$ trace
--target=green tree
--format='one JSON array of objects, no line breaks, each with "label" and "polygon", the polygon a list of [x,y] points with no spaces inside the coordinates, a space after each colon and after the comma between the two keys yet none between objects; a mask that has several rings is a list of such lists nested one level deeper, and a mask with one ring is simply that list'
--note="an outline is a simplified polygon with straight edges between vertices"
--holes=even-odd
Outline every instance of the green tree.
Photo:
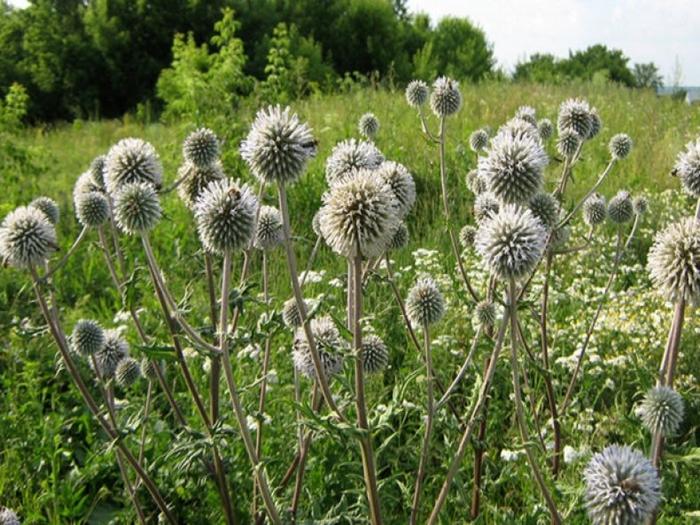
[{"label": "green tree", "polygon": [[607,77],[611,81],[623,84],[630,87],[635,87],[635,78],[628,66],[629,59],[625,56],[621,50],[609,49],[605,45],[598,44],[589,47],[585,50],[572,53],[570,52],[569,58],[562,63],[563,70],[571,78],[577,78],[591,81],[596,73],[603,72]]},{"label": "green tree", "polygon": [[638,63],[634,65],[633,72],[635,79],[635,83],[636,87],[643,88],[657,89],[663,86],[663,80],[656,65],[650,62],[651,63]]},{"label": "green tree", "polygon": [[537,53],[530,56],[529,60],[517,64],[514,71],[513,79],[517,81],[526,81],[544,83],[557,83],[564,79],[565,75],[562,66],[562,61],[558,59],[551,54],[541,54]]},{"label": "green tree", "polygon": [[436,69],[441,74],[446,74],[456,78],[477,81],[483,79],[492,69],[494,64],[493,51],[482,30],[471,23],[467,18],[445,17],[440,21],[431,37],[432,53]]}]

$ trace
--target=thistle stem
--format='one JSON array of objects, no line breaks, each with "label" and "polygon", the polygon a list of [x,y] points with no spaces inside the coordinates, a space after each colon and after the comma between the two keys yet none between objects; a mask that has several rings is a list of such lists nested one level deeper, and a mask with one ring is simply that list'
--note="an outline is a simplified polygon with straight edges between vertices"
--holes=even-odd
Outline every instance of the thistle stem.
[{"label": "thistle stem", "polygon": [[565,217],[557,226],[557,229],[567,224],[576,213],[583,205],[588,198],[597,190],[607,177],[611,171],[616,162],[616,158],[612,158],[593,186],[589,190],[586,194]]},{"label": "thistle stem", "polygon": [[[215,423],[219,420],[219,407],[220,389],[219,389],[221,366],[221,359],[217,356],[210,356],[210,417],[212,422]],[[212,259],[210,254],[205,252],[204,257],[206,278],[210,312],[211,324],[214,333],[216,333],[217,327],[217,308],[216,289]]]},{"label": "thistle stem", "polygon": [[69,249],[57,264],[48,270],[41,278],[45,281],[49,279],[52,275],[63,267],[71,256],[76,250],[84,239],[89,230],[88,226],[84,226],[76,239]]}]

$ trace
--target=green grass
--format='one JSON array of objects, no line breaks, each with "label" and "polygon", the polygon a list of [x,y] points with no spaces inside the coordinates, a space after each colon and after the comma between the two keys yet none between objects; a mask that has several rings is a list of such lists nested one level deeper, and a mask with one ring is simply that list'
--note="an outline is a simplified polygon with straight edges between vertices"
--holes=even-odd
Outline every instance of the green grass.
[{"label": "green grass", "polygon": [[[610,86],[576,85],[557,87],[493,84],[463,87],[464,107],[448,124],[448,174],[455,229],[470,222],[472,197],[463,180],[476,161],[468,146],[469,134],[482,125],[495,129],[525,103],[554,121],[559,103],[569,96],[583,96],[597,107],[605,127],[586,149],[567,203],[583,193],[608,162],[607,143],[616,132],[627,132],[636,144],[630,157],[618,165],[600,191],[609,197],[622,188],[650,195],[651,211],[633,245],[590,350],[602,360],[589,365],[573,408],[563,423],[566,445],[597,450],[611,442],[624,442],[648,450],[649,439],[632,412],[639,395],[653,383],[671,313],[650,289],[643,263],[654,230],[693,206],[678,192],[678,181],[668,174],[682,145],[700,133],[700,110],[645,92]],[[80,401],[66,374],[57,370],[57,351],[41,321],[25,274],[5,268],[0,274],[0,504],[17,509],[27,523],[128,523],[134,519],[109,447]],[[408,220],[411,244],[394,258],[404,294],[418,273],[428,270],[439,278],[450,306],[448,316],[435,330],[435,364],[440,380],[449,383],[473,336],[471,308],[457,282],[439,198],[439,168],[436,149],[422,137],[417,117],[399,92],[360,90],[306,99],[293,106],[312,126],[321,148],[306,174],[289,192],[299,260],[304,265],[314,241],[310,223],[325,187],[322,164],[336,141],[356,135],[356,121],[365,111],[374,111],[382,125],[376,142],[387,158],[405,164],[416,177],[418,201]],[[2,167],[1,215],[41,194],[55,198],[61,206],[60,243],[66,250],[80,230],[72,212],[72,185],[93,159],[122,137],[137,136],[152,142],[162,157],[167,182],[173,182],[181,159],[180,142],[194,126],[184,123],[142,125],[127,117],[122,121],[84,122],[23,130],[15,140],[32,151],[33,167],[15,156]],[[391,349],[391,367],[383,376],[370,378],[368,392],[382,484],[380,488],[387,523],[405,523],[419,454],[421,426],[425,389],[421,360],[409,342],[387,284],[379,278],[370,280],[365,291],[367,318]],[[524,458],[509,463],[499,459],[500,451],[519,447],[513,422],[508,368],[505,361],[498,371],[488,417],[482,510],[478,523],[546,523],[546,514]],[[311,521],[328,517],[332,523],[360,523],[365,511],[358,448],[348,435],[319,421],[319,435],[312,448],[300,516]],[[551,334],[553,361],[576,351],[611,267],[613,234],[608,228],[596,237],[596,250],[560,259],[553,285]],[[199,435],[172,432],[166,404],[160,395],[156,399],[156,416],[150,419],[147,452],[159,486],[185,523],[221,523],[216,492],[198,464],[187,470],[178,449],[196,445]],[[692,523],[690,513],[700,509],[698,450],[699,405],[697,351],[698,317],[690,311],[678,384],[686,400],[687,415],[681,435],[670,444],[664,471],[665,503],[661,523]],[[189,317],[196,325],[208,322],[202,260],[191,216],[174,194],[164,198],[165,217],[152,236],[158,257],[176,296],[194,291]],[[92,317],[111,327],[121,306],[92,235],[54,280],[66,331],[81,317]],[[283,330],[274,336],[272,366],[280,375],[269,396],[264,454],[273,486],[280,480],[293,452],[294,409],[291,383],[290,334]],[[444,410],[438,419],[423,501],[429,506],[436,495],[459,436],[456,419]],[[252,489],[248,461],[235,431],[226,438],[223,449],[238,513],[248,522]],[[229,176],[251,180],[236,151],[255,110],[246,105],[232,118],[209,123],[224,139],[224,163]],[[139,243],[125,238],[131,268],[139,268],[137,286],[147,331],[160,342],[169,342],[146,275]],[[308,285],[309,296],[323,296],[322,310],[342,318],[343,290],[329,285],[330,279],[344,277],[345,263],[324,247],[314,268],[326,270],[322,283]],[[569,523],[584,523],[581,474],[585,461],[567,465],[554,490]],[[442,523],[464,523],[471,500],[471,473],[473,453],[469,451],[451,492]],[[255,404],[259,363],[240,356],[233,365],[249,411]],[[282,252],[271,254],[271,287],[275,309],[290,295]],[[250,342],[261,342],[255,326],[265,308],[250,302],[232,356]],[[146,392],[144,385],[119,395],[129,401],[121,413],[124,420],[138,415]],[[172,375],[178,382],[178,397],[195,432],[202,428],[173,366]],[[466,412],[477,375],[471,372],[454,402]],[[533,393],[546,421],[541,377],[529,360]],[[191,365],[201,390],[207,389],[203,359],[193,356]],[[554,378],[557,389],[564,390],[570,373],[557,364]],[[465,260],[479,285],[483,278],[477,258],[470,253]],[[530,345],[537,347],[537,325],[524,315]],[[553,160],[547,186],[552,187],[562,167]],[[254,296],[260,291],[259,259],[255,259]],[[420,247],[438,252],[416,260],[412,252]],[[137,336],[130,325],[126,333],[136,355]],[[278,494],[281,508],[288,507],[292,492]],[[490,349],[486,342],[479,347],[479,364]],[[225,410],[225,423],[236,429],[230,410]],[[622,356],[628,361],[621,367],[608,362]],[[352,382],[348,366],[341,382]],[[275,193],[269,192],[265,201],[275,203]],[[153,511],[145,492],[141,499]]]}]

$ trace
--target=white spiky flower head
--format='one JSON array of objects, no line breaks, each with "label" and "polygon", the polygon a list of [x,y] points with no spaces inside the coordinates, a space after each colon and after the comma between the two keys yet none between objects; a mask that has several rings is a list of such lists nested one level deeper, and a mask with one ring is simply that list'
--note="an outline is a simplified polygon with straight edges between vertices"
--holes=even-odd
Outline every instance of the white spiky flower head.
[{"label": "white spiky flower head", "polygon": [[258,201],[248,185],[232,179],[221,179],[212,182],[202,191],[194,207],[194,214],[200,239],[205,249],[211,253],[224,254],[229,251],[234,251],[245,247],[254,233],[256,212],[258,205]]},{"label": "white spiky flower head", "polygon": [[384,156],[373,143],[365,141],[358,141],[354,139],[347,139],[335,145],[326,161],[325,171],[328,184],[332,186],[353,176],[355,172],[362,169],[375,170],[384,162]]},{"label": "white spiky flower head", "polygon": [[409,233],[408,229],[405,224],[406,223],[401,222],[392,237],[387,250],[392,251],[399,250],[403,248],[408,244],[409,240]]},{"label": "white spiky flower head", "polygon": [[[341,337],[338,329],[330,316],[323,316],[310,320],[310,326],[324,371],[327,378],[339,372],[342,368],[343,362],[341,352],[346,345]],[[316,377],[315,369],[310,349],[303,328],[299,327],[296,331],[294,340],[293,359],[295,368],[305,376],[312,379]]]},{"label": "white spiky flower head", "polygon": [[589,134],[592,126],[591,119],[591,108],[587,101],[576,98],[565,100],[561,105],[559,111],[557,125],[560,134],[566,131],[570,131],[576,133],[581,139],[585,139]]},{"label": "white spiky flower head", "polygon": [[107,159],[106,155],[99,155],[93,159],[89,167],[89,171],[92,175],[93,180],[96,185],[100,187],[101,191],[105,189],[105,179],[106,159]]},{"label": "white spiky flower head", "polygon": [[0,507],[0,525],[21,525],[18,515],[12,510],[8,508],[4,507]]},{"label": "white spiky flower head", "polygon": [[676,302],[683,299],[694,304],[700,303],[700,223],[693,218],[688,218],[670,225],[656,235],[655,241],[648,254],[648,268],[652,282],[659,292],[669,301]]},{"label": "white spiky flower head", "polygon": [[100,374],[104,379],[108,379],[114,376],[117,366],[120,361],[128,356],[129,352],[129,346],[118,330],[104,330],[104,335],[105,339],[102,347],[97,353],[93,354]]},{"label": "white spiky flower head", "polygon": [[635,215],[643,215],[647,213],[648,209],[648,204],[649,206],[648,200],[644,195],[638,195],[633,200],[633,207]]},{"label": "white spiky flower head", "polygon": [[362,340],[363,362],[363,368],[366,373],[371,374],[379,372],[385,369],[388,364],[389,358],[389,352],[387,347],[381,338],[374,334],[364,335]]},{"label": "white spiky flower head", "polygon": [[427,101],[429,94],[429,89],[427,84],[421,80],[412,80],[407,86],[405,93],[406,100],[410,106],[417,108],[423,106]]},{"label": "white spiky flower head", "polygon": [[472,248],[473,247],[477,229],[471,225],[465,225],[460,231],[459,236],[459,240],[462,247],[464,249]]},{"label": "white spiky flower head", "polygon": [[495,325],[497,317],[497,312],[495,304],[491,301],[487,300],[483,300],[476,305],[475,312],[476,321],[481,327],[488,328]]},{"label": "white spiky flower head", "polygon": [[594,525],[641,525],[657,509],[661,496],[661,483],[657,472],[649,460],[639,451],[628,446],[612,445],[592,457],[584,472],[584,477],[586,484],[586,505],[589,517]]},{"label": "white spiky flower head", "polygon": [[105,346],[106,339],[104,331],[97,321],[92,320],[80,319],[75,325],[70,338],[71,349],[76,353],[86,357],[97,353]]},{"label": "white spiky flower head", "polygon": [[620,133],[612,137],[609,144],[609,148],[611,155],[614,159],[621,160],[627,157],[630,153],[634,144],[628,134]]},{"label": "white spiky flower head", "polygon": [[700,198],[700,137],[690,142],[685,146],[685,150],[679,153],[674,167],[674,171],[679,177],[685,192],[695,198]]},{"label": "white spiky flower head", "polygon": [[499,133],[491,142],[491,146],[487,156],[480,159],[478,167],[479,173],[487,182],[490,190],[498,198],[505,203],[525,203],[539,191],[543,182],[543,171],[548,162],[548,158],[540,140],[532,135],[526,134],[511,135],[506,133]]},{"label": "white spiky flower head", "polygon": [[528,137],[537,142],[541,142],[538,128],[529,121],[520,118],[514,117],[500,126],[496,134],[496,137],[508,137],[514,139],[519,139],[522,137]]},{"label": "white spiky flower head", "polygon": [[578,134],[571,130],[564,130],[559,134],[556,146],[558,151],[562,156],[570,158],[574,156],[582,141],[581,137]]},{"label": "white spiky flower head", "polygon": [[528,209],[513,205],[505,205],[497,212],[481,223],[476,235],[475,242],[476,250],[481,256],[488,270],[503,279],[520,279],[529,275],[543,254],[547,235],[545,229],[537,218]]},{"label": "white spiky flower head", "polygon": [[105,163],[105,185],[108,192],[112,194],[116,193],[125,185],[135,183],[148,183],[159,189],[162,183],[163,171],[160,159],[154,147],[149,143],[137,138],[126,138],[121,140],[109,149]]},{"label": "white spiky flower head", "polygon": [[632,201],[629,191],[621,190],[608,202],[608,218],[615,224],[623,224],[630,221],[634,215],[634,210]]},{"label": "white spiky flower head", "polygon": [[183,156],[186,161],[200,167],[205,167],[213,163],[218,159],[220,152],[220,143],[215,133],[210,129],[202,127],[194,131],[187,136],[183,143]]},{"label": "white spiky flower head", "polygon": [[14,267],[21,268],[42,264],[57,247],[57,243],[55,227],[49,221],[44,212],[35,207],[21,206],[8,214],[0,225],[0,260]]},{"label": "white spiky flower head", "polygon": [[550,194],[545,192],[540,192],[530,199],[529,204],[529,208],[533,215],[545,226],[549,228],[553,227],[558,222],[560,211],[560,205],[556,198]]},{"label": "white spiky flower head", "polygon": [[133,385],[142,375],[141,368],[138,361],[136,359],[129,357],[124,357],[117,365],[115,371],[115,380],[121,387],[125,388]]},{"label": "white spiky flower head", "polygon": [[493,214],[498,212],[501,204],[498,198],[490,191],[485,191],[479,194],[478,194],[475,200],[473,209],[475,220],[479,223],[491,216]]},{"label": "white spiky flower head", "polygon": [[376,171],[363,170],[354,177],[331,188],[330,192],[324,196],[324,202],[320,219],[320,225],[324,240],[337,253],[346,257],[352,257],[359,254],[366,258],[377,257],[384,253],[400,223],[397,213],[398,204],[391,188]]},{"label": "white spiky flower head", "polygon": [[[282,314],[284,324],[289,328],[296,328],[301,326],[302,322],[300,313],[297,304],[296,299],[293,297],[286,301],[283,305]],[[308,302],[304,301],[305,308],[306,308],[308,312]]]},{"label": "white spiky flower head", "polygon": [[260,250],[269,250],[281,244],[283,240],[283,227],[281,215],[277,208],[271,206],[263,205],[260,210],[253,241],[254,247]]},{"label": "white spiky flower head", "polygon": [[83,193],[76,197],[76,215],[78,220],[83,226],[92,227],[97,227],[104,223],[109,217],[109,205],[106,197],[102,192],[92,191],[91,192]]},{"label": "white spiky flower head", "polygon": [[439,117],[446,117],[455,114],[461,108],[462,100],[462,96],[459,88],[459,84],[456,80],[443,76],[436,79],[433,85],[430,95],[430,107],[434,114]]},{"label": "white spiky flower head", "polygon": [[92,192],[97,192],[101,193],[104,191],[95,181],[93,175],[90,171],[86,171],[79,176],[74,186],[73,193],[73,199],[74,207],[77,208],[79,198],[85,193]]},{"label": "white spiky flower head", "polygon": [[130,235],[135,235],[147,232],[156,226],[161,217],[162,213],[158,196],[154,188],[151,184],[143,182],[125,184],[120,187],[114,198],[114,215],[117,224],[122,231]]},{"label": "white spiky flower head", "polygon": [[295,182],[304,171],[308,160],[316,155],[316,142],[308,125],[300,120],[297,114],[293,113],[289,107],[282,108],[278,105],[259,110],[248,134],[246,139],[242,142],[240,147],[241,155],[249,166],[253,174],[262,182],[288,184]]},{"label": "white spiky flower head", "polygon": [[553,135],[554,131],[554,127],[550,119],[544,118],[538,122],[537,126],[540,137],[542,141],[546,141],[550,139]]},{"label": "white spiky flower head", "polygon": [[416,189],[414,180],[411,174],[405,166],[396,162],[390,161],[385,161],[379,167],[377,171],[379,175],[390,187],[398,203],[397,214],[402,219],[406,217],[415,203],[416,195]]},{"label": "white spiky flower head", "polygon": [[369,139],[375,138],[379,130],[380,126],[379,120],[377,118],[374,114],[368,112],[361,116],[358,122],[358,130],[361,135]]},{"label": "white spiky flower head", "polygon": [[525,120],[529,122],[534,126],[537,126],[536,110],[533,107],[526,105],[519,107],[515,113],[515,117]]},{"label": "white spiky flower head", "polygon": [[488,147],[489,141],[489,137],[487,132],[483,129],[478,129],[471,133],[469,140],[470,147],[474,152],[478,153],[484,150]]},{"label": "white spiky flower head", "polygon": [[178,187],[178,194],[184,204],[191,210],[204,189],[213,181],[223,179],[225,175],[223,167],[218,159],[209,164],[204,166],[195,165],[191,162],[185,162],[178,170],[178,178],[182,181]]},{"label": "white spiky flower head", "polygon": [[141,361],[140,366],[143,377],[150,381],[154,381],[158,379],[158,372],[160,369],[160,365],[154,360],[149,359],[145,356]]},{"label": "white spiky flower head", "polygon": [[478,195],[488,190],[488,186],[486,181],[484,177],[480,176],[477,169],[473,169],[468,172],[465,180],[468,188],[476,195]]},{"label": "white spiky flower head", "polygon": [[436,282],[430,277],[423,277],[418,279],[410,290],[406,300],[406,308],[409,318],[414,325],[419,326],[426,326],[440,321],[444,315],[445,311],[445,304],[443,296],[438,287]]},{"label": "white spiky flower head", "polygon": [[58,204],[51,198],[45,196],[41,196],[34,199],[28,206],[36,208],[44,213],[51,224],[55,225],[59,222],[60,212]]},{"label": "white spiky flower head", "polygon": [[597,136],[602,128],[602,122],[596,108],[591,108],[591,112],[589,113],[590,121],[590,127],[588,135],[586,137],[587,141]]},{"label": "white spiky flower head", "polygon": [[589,226],[593,227],[603,223],[607,217],[607,205],[605,197],[597,193],[594,193],[585,200],[583,206],[583,214],[584,222]]},{"label": "white spiky flower head", "polygon": [[684,406],[683,399],[677,391],[667,386],[660,386],[649,389],[643,399],[636,409],[636,413],[644,425],[651,433],[660,432],[663,437],[672,436],[676,434],[683,420],[684,414]]}]

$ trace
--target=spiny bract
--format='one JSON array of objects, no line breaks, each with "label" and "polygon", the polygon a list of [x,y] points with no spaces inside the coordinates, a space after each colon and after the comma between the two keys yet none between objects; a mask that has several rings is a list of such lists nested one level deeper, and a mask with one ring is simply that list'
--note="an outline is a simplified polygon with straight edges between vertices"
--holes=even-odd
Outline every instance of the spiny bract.
[{"label": "spiny bract", "polygon": [[476,305],[475,312],[476,320],[479,325],[485,328],[491,327],[495,324],[497,316],[496,308],[493,302],[487,300],[483,300]]},{"label": "spiny bract", "polygon": [[144,182],[138,183],[129,183],[121,186],[114,199],[114,215],[117,224],[122,231],[131,235],[144,233],[152,229],[160,220],[162,213],[158,196],[153,186]]},{"label": "spiny bract", "polygon": [[609,144],[609,148],[611,155],[614,159],[620,160],[625,158],[628,156],[632,149],[633,144],[631,138],[627,134],[619,133],[612,137]]},{"label": "spiny bract", "polygon": [[363,365],[364,371],[371,374],[379,372],[386,368],[389,358],[388,348],[381,338],[374,334],[370,334],[363,337],[362,343],[363,359]]},{"label": "spiny bract", "polygon": [[583,206],[583,217],[586,224],[592,227],[603,223],[607,217],[607,204],[605,198],[601,195],[597,193],[594,193],[585,200]]},{"label": "spiny bract", "polygon": [[557,125],[560,134],[566,131],[571,131],[577,134],[583,140],[587,138],[590,132],[592,124],[591,121],[591,109],[589,104],[585,100],[579,99],[568,99],[561,104],[559,111]]},{"label": "spiny bract", "polygon": [[44,196],[41,196],[34,199],[28,206],[36,208],[44,213],[49,221],[54,225],[58,223],[60,215],[58,204],[52,199]]},{"label": "spiny bract", "polygon": [[96,191],[83,193],[76,197],[76,215],[79,221],[83,226],[92,227],[97,227],[104,223],[109,217],[109,205],[107,199],[104,194]]},{"label": "spiny bract", "polygon": [[142,375],[149,381],[155,381],[158,377],[158,373],[160,365],[155,361],[144,357],[141,361],[140,366]]},{"label": "spiny bract", "polygon": [[56,231],[43,212],[37,208],[25,206],[21,206],[8,214],[0,225],[0,259],[11,266],[22,268],[43,264],[50,254],[57,249]]},{"label": "spiny bract", "polygon": [[[335,324],[329,315],[310,320],[310,326],[325,375],[329,377],[339,372],[342,368],[342,357],[340,353],[345,345]],[[296,331],[294,340],[293,361],[295,366],[298,371],[309,378],[316,378],[316,373],[310,349],[304,330],[300,327]]]},{"label": "spiny bract", "polygon": [[471,133],[469,140],[470,147],[473,151],[477,153],[482,151],[486,149],[488,145],[489,141],[489,137],[485,130],[479,129]]},{"label": "spiny bract", "polygon": [[201,167],[205,167],[218,160],[220,148],[219,140],[212,130],[205,128],[199,128],[188,135],[183,143],[183,156],[186,161]]},{"label": "spiny bract", "polygon": [[673,389],[667,386],[659,386],[650,389],[645,395],[642,401],[637,408],[636,412],[644,425],[651,433],[660,432],[662,436],[666,437],[675,435],[684,417],[684,405],[683,400],[679,393]]},{"label": "spiny bract", "polygon": [[139,363],[134,358],[128,357],[124,357],[117,365],[115,371],[115,379],[118,384],[123,387],[127,387],[133,385],[141,376],[141,369]]},{"label": "spiny bract", "polygon": [[[289,328],[296,328],[301,326],[301,316],[298,308],[297,303],[294,296],[286,301],[283,306],[282,313],[283,321],[285,325]],[[308,313],[308,304],[305,300],[304,305]]]},{"label": "spiny bract", "polygon": [[491,191],[485,191],[479,194],[478,194],[475,200],[473,208],[474,216],[477,222],[480,223],[495,213],[498,213],[500,206],[500,201]]},{"label": "spiny bract", "polygon": [[335,145],[326,161],[325,169],[326,177],[329,186],[342,182],[353,176],[355,172],[362,169],[375,170],[384,162],[384,157],[374,144],[366,141],[358,141],[355,139],[349,139],[340,142]]},{"label": "spiny bract", "polygon": [[162,183],[163,169],[158,155],[153,146],[149,143],[137,138],[126,138],[121,140],[110,149],[106,158],[104,171],[106,188],[109,193],[115,193],[120,190],[122,186],[132,183],[150,183],[158,189]]},{"label": "spiny bract", "polygon": [[390,161],[386,161],[381,164],[377,171],[379,175],[390,187],[396,199],[398,205],[397,212],[401,219],[405,218],[415,203],[416,195],[415,183],[413,177],[405,166],[396,162]]},{"label": "spiny bract", "polygon": [[75,325],[70,338],[71,347],[73,351],[83,356],[90,356],[95,354],[101,350],[105,344],[106,340],[104,331],[97,321],[92,320],[80,319]]},{"label": "spiny bract", "polygon": [[529,208],[535,217],[546,227],[553,227],[558,222],[560,209],[559,202],[550,194],[545,192],[541,192],[530,198]]},{"label": "spiny bract", "polygon": [[275,207],[263,205],[260,210],[253,242],[255,248],[261,250],[269,250],[281,244],[283,240],[283,226],[280,212]]},{"label": "spiny bract", "polygon": [[472,248],[474,243],[475,238],[477,229],[471,225],[465,225],[460,231],[459,236],[459,240],[462,247],[464,249]]},{"label": "spiny bract", "polygon": [[516,110],[515,117],[529,122],[534,126],[537,126],[536,110],[533,107],[526,105],[521,106]]},{"label": "spiny bract", "polygon": [[416,281],[416,282],[410,290],[406,300],[406,308],[408,316],[412,323],[418,326],[426,326],[437,322],[443,317],[445,310],[445,305],[443,296],[434,280],[429,277],[423,277]]},{"label": "spiny bract", "polygon": [[372,113],[364,113],[360,118],[358,124],[358,130],[361,135],[369,139],[373,139],[379,131],[380,124],[376,116]]},{"label": "spiny bract", "polygon": [[689,142],[684,149],[678,156],[674,167],[674,171],[679,177],[685,191],[690,195],[696,198],[700,198],[700,137],[693,141]]},{"label": "spiny bract", "polygon": [[459,90],[459,83],[455,80],[444,76],[437,78],[433,84],[432,91],[430,95],[430,107],[434,114],[439,117],[444,117],[452,115],[461,109],[462,99],[461,93]]},{"label": "spiny bract", "polygon": [[408,244],[409,240],[409,232],[405,224],[406,223],[401,222],[395,232],[390,241],[387,249],[393,251],[398,250],[404,248]]},{"label": "spiny bract", "polygon": [[580,136],[576,133],[570,130],[564,130],[559,135],[557,142],[557,150],[563,157],[573,157],[577,150],[581,142]]},{"label": "spiny bract", "polygon": [[178,188],[178,194],[184,203],[188,208],[192,208],[204,189],[213,181],[223,179],[225,175],[222,164],[219,160],[216,160],[205,166],[199,166],[189,162],[185,162],[178,170],[178,179],[182,180]]},{"label": "spiny bract", "polygon": [[538,130],[541,140],[546,141],[551,138],[554,132],[554,127],[550,119],[544,118],[539,121],[537,126]]},{"label": "spiny bract", "polygon": [[429,95],[429,90],[427,84],[420,80],[412,80],[407,86],[405,94],[408,104],[413,107],[417,108],[425,104]]},{"label": "spiny bract", "polygon": [[118,330],[104,330],[105,341],[101,349],[93,355],[98,368],[99,373],[103,379],[108,379],[114,376],[117,366],[120,361],[128,356],[129,348],[127,343]]},{"label": "spiny bract", "polygon": [[623,224],[630,221],[634,215],[634,210],[631,197],[628,191],[621,190],[608,202],[608,217],[610,221],[616,224]]}]

